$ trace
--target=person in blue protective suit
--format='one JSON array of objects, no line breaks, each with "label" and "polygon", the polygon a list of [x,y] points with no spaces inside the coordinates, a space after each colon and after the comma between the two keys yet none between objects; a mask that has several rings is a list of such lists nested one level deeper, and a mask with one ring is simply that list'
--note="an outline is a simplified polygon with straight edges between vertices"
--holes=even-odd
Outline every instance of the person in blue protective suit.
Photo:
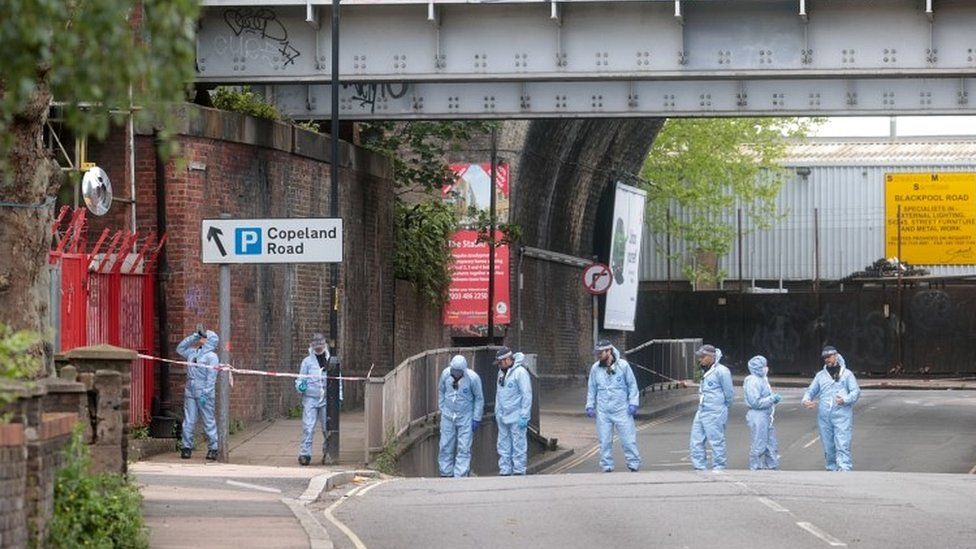
[{"label": "person in blue protective suit", "polygon": [[629,470],[635,472],[639,470],[641,460],[636,441],[636,429],[634,417],[639,405],[639,393],[635,376],[628,362],[620,358],[619,351],[607,340],[600,340],[594,350],[597,360],[590,368],[585,412],[588,417],[595,418],[601,453],[599,464],[603,472],[611,472],[614,468],[612,448],[613,432],[615,427],[619,437]]},{"label": "person in blue protective suit", "polygon": [[[296,379],[295,384],[296,389],[301,395],[303,411],[302,420],[302,438],[300,443],[298,460],[299,464],[305,466],[310,463],[312,445],[316,423],[320,423],[320,428],[323,435],[323,464],[325,460],[325,447],[328,434],[327,429],[327,391],[328,381],[327,376],[330,354],[325,336],[320,333],[315,333],[310,343],[309,353],[300,364],[300,377]],[[342,387],[340,382],[338,399],[342,400]]]},{"label": "person in blue protective suit", "polygon": [[749,457],[749,466],[751,470],[770,469],[777,469],[779,465],[778,443],[774,426],[775,405],[781,401],[781,396],[777,393],[773,393],[768,378],[768,370],[767,361],[765,357],[758,355],[749,360],[748,365],[750,375],[745,378],[743,385],[743,391],[748,410],[746,414],[746,422],[751,432],[751,443]]},{"label": "person in blue protective suit", "polygon": [[497,447],[499,458],[499,475],[526,475],[527,455],[527,430],[533,399],[530,375],[523,364],[524,358],[523,353],[513,353],[508,347],[501,347],[496,354],[496,361],[499,369],[494,412],[498,428]]},{"label": "person in blue protective suit", "polygon": [[207,330],[199,323],[196,331],[182,340],[177,347],[177,353],[186,359],[191,365],[187,367],[184,395],[184,417],[182,427],[181,458],[190,460],[194,444],[194,432],[198,416],[202,417],[203,425],[208,445],[206,460],[215,461],[218,456],[218,437],[215,416],[215,386],[218,372],[213,367],[219,364],[219,359],[215,351],[218,347],[219,337],[215,332]]},{"label": "person in blue protective suit", "polygon": [[480,377],[468,367],[466,359],[460,355],[455,355],[451,360],[449,366],[442,371],[438,385],[439,407],[441,418],[440,424],[439,469],[441,477],[464,477],[470,474],[472,435],[480,425],[484,408],[483,388]]},{"label": "person in blue protective suit", "polygon": [[711,448],[713,469],[717,471],[725,470],[727,461],[725,439],[725,433],[729,410],[733,400],[733,390],[732,377],[728,368],[720,363],[722,355],[721,350],[706,344],[696,350],[695,357],[702,371],[702,378],[699,387],[699,406],[694,418],[690,439],[690,459],[695,470],[703,470],[707,468],[707,462],[705,445],[706,440]]},{"label": "person in blue protective suit", "polygon": [[[853,406],[859,398],[860,390],[854,374],[847,369],[844,359],[833,346],[825,346],[821,352],[825,367],[817,373],[803,397],[802,403],[808,410],[818,406],[818,425],[825,456],[826,469],[830,471],[849,471],[853,468],[851,451],[853,411]],[[813,400],[819,399],[819,404]]]}]

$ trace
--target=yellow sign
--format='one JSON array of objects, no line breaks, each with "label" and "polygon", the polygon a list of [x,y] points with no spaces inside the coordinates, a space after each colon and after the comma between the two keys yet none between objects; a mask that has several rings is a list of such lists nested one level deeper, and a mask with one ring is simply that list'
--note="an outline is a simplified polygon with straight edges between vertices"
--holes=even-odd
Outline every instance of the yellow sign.
[{"label": "yellow sign", "polygon": [[886,208],[885,257],[897,256],[904,261],[920,265],[976,265],[976,173],[888,173],[886,177],[885,194]]}]

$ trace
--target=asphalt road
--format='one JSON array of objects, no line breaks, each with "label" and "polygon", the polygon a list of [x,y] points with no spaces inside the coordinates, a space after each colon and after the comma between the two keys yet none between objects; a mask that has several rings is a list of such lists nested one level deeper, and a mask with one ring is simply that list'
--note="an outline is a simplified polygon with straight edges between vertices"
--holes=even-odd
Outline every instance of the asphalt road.
[{"label": "asphalt road", "polygon": [[[976,391],[865,390],[855,406],[852,450],[855,471],[874,471],[941,473],[971,473],[976,467]],[[788,388],[779,390],[785,399],[776,408],[775,423],[780,446],[781,469],[793,471],[819,471],[824,469],[823,452],[816,425],[816,410],[807,410],[800,405],[803,389]],[[688,459],[689,434],[695,410],[692,406],[686,412],[639,425],[638,442],[645,471],[686,470],[691,468]],[[746,406],[743,401],[741,387],[737,389],[726,432],[729,469],[748,469],[749,429],[745,422]],[[598,456],[595,447],[553,470],[560,472],[583,473],[599,471]],[[626,471],[619,443],[615,441],[615,460],[618,470]]]},{"label": "asphalt road", "polygon": [[396,479],[357,487],[343,494],[334,493],[315,505],[327,510],[334,521],[328,530],[336,548],[458,548],[720,547],[724,549],[861,547],[865,548],[976,547],[976,475],[946,475],[861,472],[843,473],[776,471],[731,471],[723,473],[680,471],[647,471],[638,473],[558,475],[453,479]]}]

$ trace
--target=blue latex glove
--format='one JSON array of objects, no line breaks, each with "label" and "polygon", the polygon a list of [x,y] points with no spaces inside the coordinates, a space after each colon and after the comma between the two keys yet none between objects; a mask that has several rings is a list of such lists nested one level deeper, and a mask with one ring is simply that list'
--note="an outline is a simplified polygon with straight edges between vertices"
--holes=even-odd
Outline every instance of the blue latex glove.
[{"label": "blue latex glove", "polygon": [[633,417],[635,415],[638,408],[636,405],[630,404],[632,405],[628,405],[628,414]]},{"label": "blue latex glove", "polygon": [[480,421],[476,420],[472,420],[472,432],[476,432],[479,427],[481,423]]},{"label": "blue latex glove", "polygon": [[779,393],[774,393],[772,396],[772,397],[774,404],[779,403],[782,399],[781,395],[777,394]]},{"label": "blue latex glove", "polygon": [[207,398],[204,394],[204,396],[198,396],[197,401],[200,407],[206,407],[207,402]]},{"label": "blue latex glove", "polygon": [[588,407],[585,411],[586,415],[591,418],[595,417],[595,412],[593,408],[592,407]]},{"label": "blue latex glove", "polygon": [[519,418],[518,423],[518,428],[521,429],[526,429],[528,425],[528,418],[523,416]]},{"label": "blue latex glove", "polygon": [[308,386],[307,380],[303,380],[299,383],[298,387],[298,391],[303,393],[307,390]]}]

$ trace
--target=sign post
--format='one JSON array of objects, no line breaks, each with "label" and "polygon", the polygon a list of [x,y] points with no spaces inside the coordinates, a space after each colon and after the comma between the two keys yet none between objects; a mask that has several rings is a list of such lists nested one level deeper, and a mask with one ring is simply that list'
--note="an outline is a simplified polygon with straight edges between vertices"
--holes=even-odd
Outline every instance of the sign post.
[{"label": "sign post", "polygon": [[585,290],[592,295],[592,331],[593,343],[594,349],[599,339],[599,301],[598,296],[607,292],[613,282],[613,278],[609,267],[604,264],[594,262],[586,267],[582,273],[582,283]]},{"label": "sign post", "polygon": [[[201,229],[201,261],[206,264],[219,264],[219,314],[221,342],[219,356],[221,363],[230,364],[231,318],[231,289],[230,264],[340,263],[342,259],[343,226],[341,218],[298,218],[230,219],[228,214],[221,214],[220,219],[203,219]],[[218,375],[217,399],[218,451],[220,461],[227,462],[229,457],[229,411],[230,371],[221,371]],[[330,409],[328,433],[336,440],[333,456],[338,456],[338,394],[337,393],[334,420]]]}]

